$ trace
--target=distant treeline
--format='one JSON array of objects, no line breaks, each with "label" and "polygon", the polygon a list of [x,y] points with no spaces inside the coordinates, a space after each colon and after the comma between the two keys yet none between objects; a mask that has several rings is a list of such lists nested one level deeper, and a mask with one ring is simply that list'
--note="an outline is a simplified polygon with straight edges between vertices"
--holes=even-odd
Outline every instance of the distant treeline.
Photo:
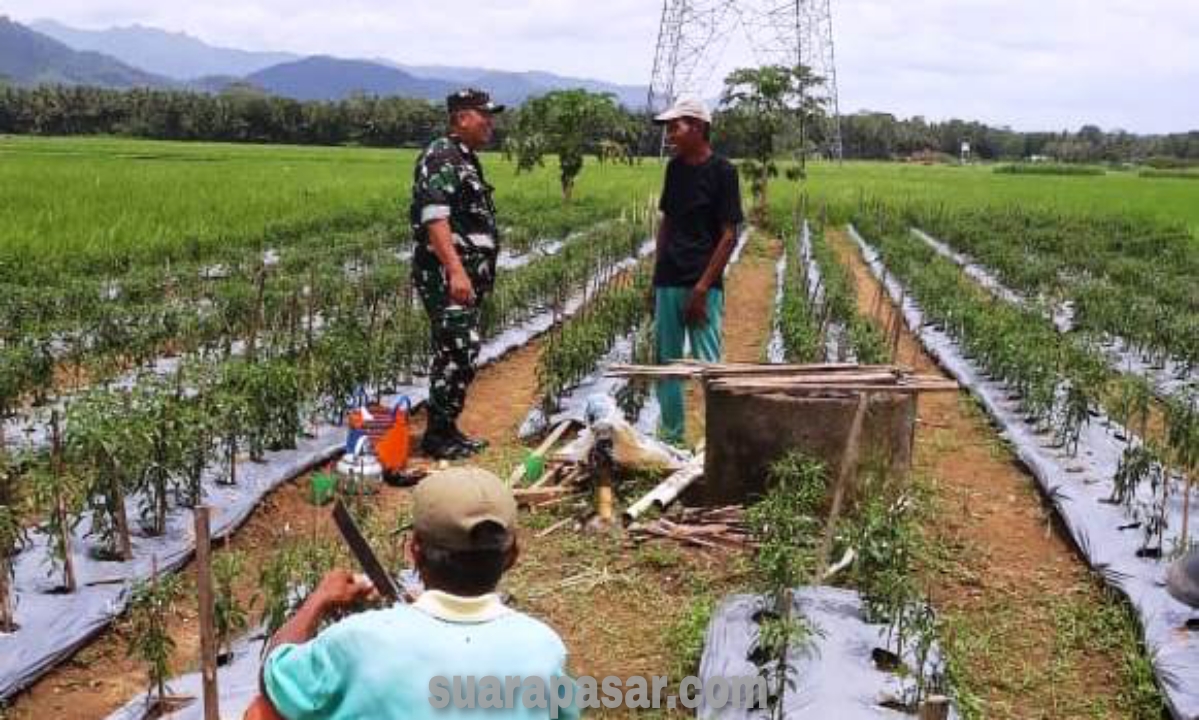
[{"label": "distant treeline", "polygon": [[881,159],[909,157],[935,151],[957,158],[963,141],[969,142],[973,157],[986,160],[1027,158],[1040,156],[1067,163],[1100,163],[1147,162],[1164,167],[1180,167],[1199,162],[1199,131],[1161,135],[1137,135],[1118,130],[1107,132],[1094,125],[1085,125],[1076,132],[1020,132],[1005,128],[995,128],[982,123],[957,120],[929,122],[920,117],[901,119],[886,113],[860,113],[843,117],[841,124],[845,157]]},{"label": "distant treeline", "polygon": [[[252,87],[236,85],[219,94],[140,89],[120,91],[78,86],[0,87],[0,133],[55,135],[107,134],[156,139],[335,145],[350,144],[384,147],[420,146],[445,127],[445,111],[438,103],[408,98],[359,96],[336,102],[300,101],[268,95]],[[957,158],[963,141],[969,142],[973,157],[986,160],[1017,159],[1041,156],[1068,163],[1107,163],[1140,162],[1170,170],[1199,164],[1199,131],[1151,136],[1104,130],[1090,124],[1075,132],[1022,132],[959,120],[929,122],[920,117],[901,119],[886,113],[865,112],[841,117],[844,156],[848,159]],[[742,157],[752,142],[744,123],[718,111],[712,138],[718,150],[733,157]],[[645,130],[631,141],[633,153],[657,154],[661,136],[644,113],[629,113],[631,125]],[[805,134],[810,153],[817,154],[830,146],[827,123],[819,123]],[[502,142],[511,114],[504,115],[497,126],[497,139]],[[778,146],[796,148],[794,137]]]},{"label": "distant treeline", "polygon": [[237,88],[218,94],[140,89],[122,91],[76,86],[43,86],[26,89],[9,87],[0,89],[0,134],[76,135],[107,134],[156,139],[333,145],[354,143],[381,147],[412,146],[426,142],[445,125],[445,110],[423,99],[356,97],[336,102],[304,102],[264,94],[256,90]]}]

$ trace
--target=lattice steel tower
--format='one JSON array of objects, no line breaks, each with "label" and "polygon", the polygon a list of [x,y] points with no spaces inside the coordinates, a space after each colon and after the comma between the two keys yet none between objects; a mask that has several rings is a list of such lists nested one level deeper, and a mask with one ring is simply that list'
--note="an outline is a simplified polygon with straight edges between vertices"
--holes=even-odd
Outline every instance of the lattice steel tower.
[{"label": "lattice steel tower", "polygon": [[758,65],[776,64],[790,66],[801,64],[825,80],[822,85],[803,89],[809,96],[822,98],[827,119],[824,127],[800,129],[815,139],[822,154],[839,160],[842,156],[842,146],[830,0],[664,0],[648,101],[651,111],[660,111],[682,95],[702,96],[710,87],[727,45],[737,33],[743,33]]}]

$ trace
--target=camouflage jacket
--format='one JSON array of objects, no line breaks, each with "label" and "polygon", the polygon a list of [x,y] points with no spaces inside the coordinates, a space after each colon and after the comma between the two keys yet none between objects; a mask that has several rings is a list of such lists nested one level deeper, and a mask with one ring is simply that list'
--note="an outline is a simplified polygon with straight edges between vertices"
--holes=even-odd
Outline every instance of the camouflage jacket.
[{"label": "camouflage jacket", "polygon": [[440,264],[430,247],[426,223],[436,219],[447,218],[450,223],[454,245],[473,281],[485,291],[490,288],[494,280],[495,261],[498,254],[499,237],[492,187],[485,179],[479,159],[471,149],[454,137],[442,137],[433,141],[419,157],[415,166],[410,217],[415,240],[414,264],[429,269],[439,268]]}]

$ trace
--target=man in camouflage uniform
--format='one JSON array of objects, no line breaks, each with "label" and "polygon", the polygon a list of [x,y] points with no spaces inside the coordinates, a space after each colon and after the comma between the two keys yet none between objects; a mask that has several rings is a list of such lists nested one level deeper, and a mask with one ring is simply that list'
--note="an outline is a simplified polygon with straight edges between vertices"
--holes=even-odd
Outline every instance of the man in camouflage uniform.
[{"label": "man in camouflage uniform", "polygon": [[486,181],[476,152],[491,140],[494,113],[503,112],[503,106],[493,104],[487,93],[467,88],[446,98],[451,121],[448,134],[433,141],[416,162],[410,217],[416,241],[412,265],[414,282],[430,320],[433,355],[429,376],[428,424],[421,449],[432,458],[460,459],[483,450],[487,442],[465,436],[456,425],[465,403],[467,390],[474,377],[480,345],[481,304],[494,286],[499,237],[491,186]]}]

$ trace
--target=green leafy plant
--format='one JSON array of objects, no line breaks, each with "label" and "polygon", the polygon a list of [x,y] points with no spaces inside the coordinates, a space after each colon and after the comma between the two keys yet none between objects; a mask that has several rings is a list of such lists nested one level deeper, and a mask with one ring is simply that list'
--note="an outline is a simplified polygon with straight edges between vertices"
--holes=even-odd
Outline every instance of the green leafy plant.
[{"label": "green leafy plant", "polygon": [[56,571],[61,572],[63,589],[67,592],[75,592],[76,580],[72,556],[73,532],[81,520],[85,489],[75,476],[63,472],[57,463],[38,462],[29,466],[25,477],[32,489],[35,505],[43,517],[37,528],[38,532],[46,537],[48,550],[46,559],[52,575]]},{"label": "green leafy plant", "polygon": [[245,568],[246,558],[244,553],[233,551],[218,553],[213,559],[212,566],[214,597],[214,625],[218,654],[232,652],[232,643],[235,637],[246,630],[248,626],[248,610],[239,600],[235,591],[235,584],[241,577]]},{"label": "green leafy plant", "polygon": [[13,559],[20,550],[26,539],[24,526],[25,518],[25,503],[18,493],[18,486],[22,481],[22,474],[17,464],[7,453],[0,432],[0,633],[11,632],[16,629],[14,601],[12,583],[14,576]]},{"label": "green leafy plant", "polygon": [[183,587],[181,577],[167,573],[135,584],[131,592],[128,612],[130,625],[127,646],[127,654],[138,659],[145,664],[150,695],[154,697],[158,708],[165,708],[167,700],[166,682],[171,676],[171,655],[176,646],[168,624],[174,613],[175,605],[182,595]]},{"label": "green leafy plant", "polygon": [[132,417],[130,396],[120,391],[97,389],[87,393],[70,405],[67,415],[66,449],[74,472],[85,480],[87,501],[92,511],[90,534],[100,539],[102,555],[127,560],[132,558],[129,522],[125,505],[125,498],[131,484],[129,478],[132,468],[139,466],[144,452],[144,438]]},{"label": "green leafy plant", "polygon": [[766,678],[773,717],[780,717],[790,664],[788,658],[789,650],[804,642],[814,630],[804,618],[795,616],[792,611],[792,589],[811,578],[815,572],[817,545],[828,487],[827,472],[823,463],[793,451],[769,466],[768,493],[746,511],[746,520],[758,545],[755,561],[757,575],[767,599],[767,605],[758,615],[759,632],[754,655],[761,672]]}]

